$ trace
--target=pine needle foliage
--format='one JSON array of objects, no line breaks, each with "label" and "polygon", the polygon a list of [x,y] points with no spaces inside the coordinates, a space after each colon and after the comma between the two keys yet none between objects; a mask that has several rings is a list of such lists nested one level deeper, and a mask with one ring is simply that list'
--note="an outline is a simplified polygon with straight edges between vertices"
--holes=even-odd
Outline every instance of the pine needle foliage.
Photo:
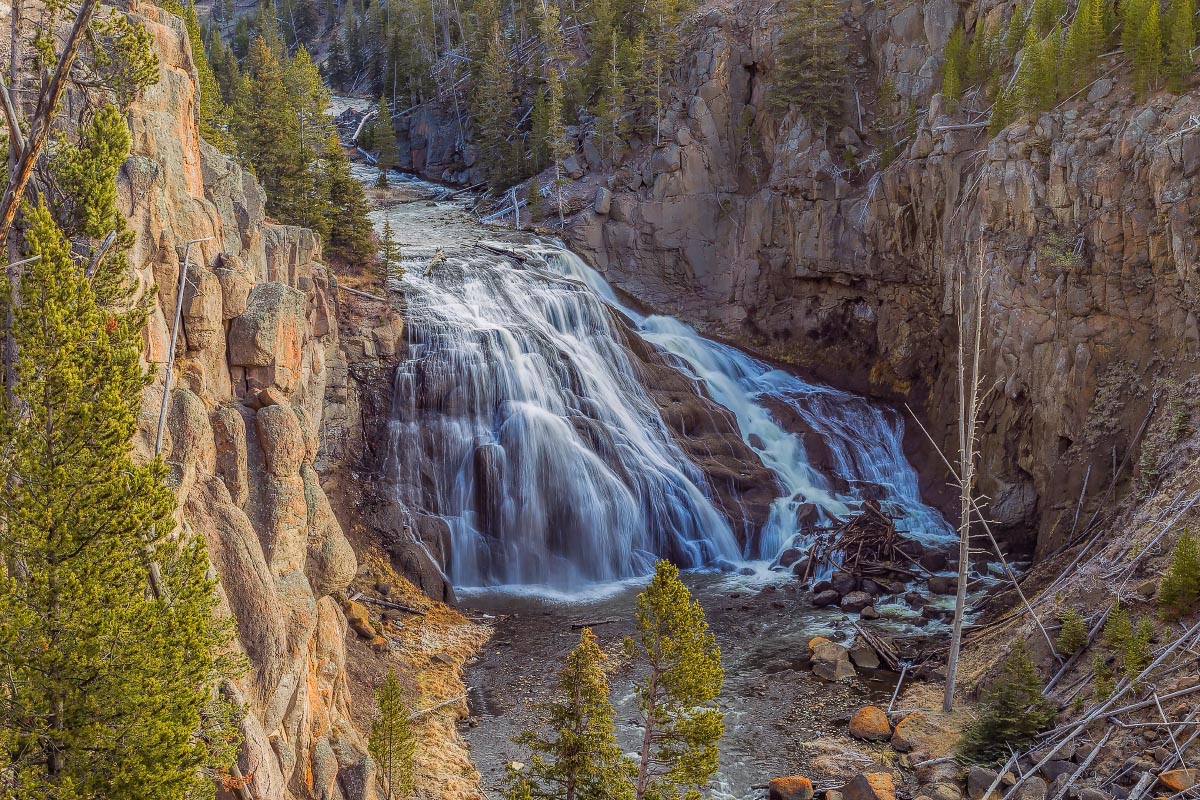
[{"label": "pine needle foliage", "polygon": [[777,114],[781,114],[794,105],[809,117],[815,127],[821,128],[830,124],[841,115],[845,93],[847,38],[840,14],[840,5],[834,0],[793,0],[784,20],[779,42],[775,49],[776,56],[775,73],[768,101]]},{"label": "pine needle foliage", "polygon": [[1061,655],[1070,656],[1080,652],[1088,644],[1088,630],[1086,621],[1081,613],[1076,609],[1070,608],[1061,617],[1062,626],[1056,641],[1056,647]]},{"label": "pine needle foliage", "polygon": [[402,255],[401,250],[395,239],[394,232],[389,219],[385,219],[380,238],[379,264],[380,268],[380,276],[385,288],[388,280],[401,280],[404,274],[401,261]]},{"label": "pine needle foliage", "polygon": [[383,682],[376,690],[377,713],[368,738],[368,749],[377,766],[383,789],[382,800],[397,800],[410,796],[415,788],[413,761],[416,745],[416,738],[409,719],[410,710],[405,700],[403,689],[394,670],[390,666]]},{"label": "pine needle foliage", "polygon": [[700,800],[701,790],[715,773],[718,761],[718,743],[724,732],[723,714],[715,707],[724,678],[720,651],[706,621],[703,610],[680,579],[678,568],[666,561],[658,561],[650,585],[637,598],[635,616],[636,635],[626,640],[626,651],[641,675],[633,689],[642,733],[635,785],[635,800]]},{"label": "pine needle foliage", "polygon": [[61,194],[56,208],[58,221],[68,235],[83,235],[95,239],[103,238],[111,231],[122,231],[125,227],[125,218],[118,210],[116,176],[129,154],[132,139],[122,113],[114,105],[104,105],[80,129],[78,141],[74,144],[61,140],[55,150],[51,165],[55,186]]},{"label": "pine needle foliage", "polygon": [[515,740],[531,750],[532,758],[527,772],[517,776],[515,793],[533,800],[631,800],[633,796],[633,764],[622,752],[615,738],[615,712],[610,701],[606,670],[607,659],[590,628],[584,628],[578,645],[568,656],[557,677],[553,699],[542,707],[544,721],[553,734],[524,733]]},{"label": "pine needle foliage", "polygon": [[1189,528],[1181,534],[1172,552],[1170,563],[1159,586],[1158,598],[1163,615],[1169,619],[1178,619],[1195,611],[1200,601],[1200,543]]},{"label": "pine needle foliage", "polygon": [[1169,87],[1172,91],[1181,93],[1187,90],[1190,80],[1195,70],[1195,62],[1191,51],[1196,46],[1196,31],[1195,22],[1196,4],[1194,0],[1171,0],[1164,23],[1166,33],[1164,45],[1165,51],[1165,72]]},{"label": "pine needle foliage", "polygon": [[[0,561],[9,567],[0,578],[0,666],[6,689],[0,696],[0,736],[7,748],[3,774],[6,797],[15,800],[180,800],[212,794],[212,779],[229,765],[213,763],[214,751],[230,755],[225,734],[201,736],[217,683],[232,674],[233,663],[221,655],[232,641],[231,627],[213,618],[217,600],[203,539],[172,535],[174,500],[162,462],[134,463],[131,444],[147,379],[141,364],[143,308],[123,312],[102,307],[45,204],[24,211],[26,256],[41,256],[24,267],[17,302],[0,311],[11,312],[18,356],[13,391],[0,396],[0,505],[5,509]],[[151,558],[160,563],[162,598],[149,591]],[[0,285],[0,298],[12,297],[14,287]]]},{"label": "pine needle foliage", "polygon": [[496,186],[505,183],[514,176],[516,165],[508,164],[511,153],[508,142],[514,125],[513,79],[507,54],[508,43],[502,35],[498,21],[493,21],[490,32],[486,37],[487,47],[483,55],[472,98],[474,137],[489,181]]},{"label": "pine needle foliage", "polygon": [[1017,748],[1029,742],[1039,733],[1051,726],[1056,716],[1055,706],[1041,694],[1043,684],[1023,642],[1019,642],[1005,662],[999,675],[993,682],[981,704],[978,717],[963,735],[962,750],[967,757],[985,761],[996,761],[1008,754],[1010,748]]},{"label": "pine needle foliage", "polygon": [[377,108],[377,114],[374,125],[374,143],[376,150],[378,174],[376,184],[381,187],[387,187],[388,174],[396,165],[398,159],[395,130],[392,119],[392,111],[386,99],[381,96]]}]

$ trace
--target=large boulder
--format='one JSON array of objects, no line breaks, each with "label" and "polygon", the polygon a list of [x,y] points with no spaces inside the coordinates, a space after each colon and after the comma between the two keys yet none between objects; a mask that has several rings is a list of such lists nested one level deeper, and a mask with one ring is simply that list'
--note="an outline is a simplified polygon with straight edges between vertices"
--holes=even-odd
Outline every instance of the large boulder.
[{"label": "large boulder", "polygon": [[846,800],[896,800],[895,787],[892,775],[888,773],[859,773],[841,788]]},{"label": "large boulder", "polygon": [[854,737],[868,741],[882,741],[890,738],[892,734],[892,729],[886,714],[880,707],[871,705],[861,708],[852,715],[849,725],[851,733]]},{"label": "large boulder", "polygon": [[230,365],[243,368],[248,388],[261,388],[275,384],[287,393],[297,388],[301,375],[302,350],[305,324],[305,295],[296,289],[278,282],[266,282],[255,285],[250,293],[246,311],[234,319],[230,329],[228,346]]},{"label": "large boulder", "polygon": [[1159,776],[1159,782],[1169,791],[1175,793],[1186,791],[1196,786],[1200,770],[1189,768],[1164,771]]},{"label": "large boulder", "polygon": [[776,777],[768,783],[768,792],[769,800],[812,800],[814,793],[814,789],[810,779],[801,776]]},{"label": "large boulder", "polygon": [[823,637],[816,637],[809,641],[809,648],[812,654],[812,664],[813,674],[820,678],[830,681],[845,681],[856,677],[856,671],[850,660],[849,651],[843,646],[835,643]]}]

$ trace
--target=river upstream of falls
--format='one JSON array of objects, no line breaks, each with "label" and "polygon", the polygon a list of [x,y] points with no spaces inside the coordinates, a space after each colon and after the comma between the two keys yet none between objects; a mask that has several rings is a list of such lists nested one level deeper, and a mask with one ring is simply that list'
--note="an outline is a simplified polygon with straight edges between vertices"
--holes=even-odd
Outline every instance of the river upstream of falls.
[{"label": "river upstream of falls", "polygon": [[[559,663],[587,624],[614,654],[629,631],[633,599],[660,556],[689,569],[685,578],[707,612],[723,656],[727,677],[722,702],[728,728],[711,794],[723,798],[761,797],[755,786],[808,765],[815,752],[802,744],[832,734],[872,690],[870,683],[824,684],[802,668],[808,639],[818,633],[847,641],[854,633],[843,613],[813,608],[789,573],[769,569],[782,550],[805,545],[809,529],[851,514],[867,499],[878,503],[908,536],[938,547],[954,537],[944,518],[920,500],[916,474],[902,451],[903,421],[897,412],[843,392],[813,385],[666,317],[643,314],[620,298],[602,277],[552,240],[484,226],[469,213],[471,199],[451,199],[443,188],[393,175],[389,199],[372,213],[378,228],[388,219],[403,253],[404,277],[395,286],[404,296],[408,349],[397,370],[390,434],[390,477],[407,507],[444,520],[450,544],[447,568],[465,610],[496,628],[492,642],[467,674],[473,723],[465,732],[488,791],[498,788],[506,763],[527,758],[510,738],[534,722],[530,703],[544,698]],[[633,741],[631,673],[619,667],[612,680],[622,742]],[[896,600],[879,624],[902,626],[918,613]],[[663,382],[684,402],[686,421],[663,406]],[[358,166],[365,181],[375,173]]]}]

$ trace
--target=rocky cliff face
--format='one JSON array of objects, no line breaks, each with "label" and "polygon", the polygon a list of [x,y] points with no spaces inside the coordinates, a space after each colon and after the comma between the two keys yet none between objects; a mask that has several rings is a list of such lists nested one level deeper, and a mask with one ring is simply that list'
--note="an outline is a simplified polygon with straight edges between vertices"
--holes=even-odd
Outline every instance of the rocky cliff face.
[{"label": "rocky cliff face", "polygon": [[[575,166],[578,193],[595,193],[595,202],[572,225],[572,242],[622,288],[655,307],[791,364],[828,383],[915,405],[946,452],[954,453],[956,413],[954,300],[960,281],[982,262],[986,286],[985,377],[989,387],[983,434],[983,492],[991,498],[990,514],[1008,534],[1048,552],[1069,537],[1080,496],[1086,511],[1134,472],[1138,430],[1162,380],[1188,368],[1197,340],[1193,277],[1197,243],[1195,182],[1200,142],[1194,121],[1200,98],[1162,93],[1135,103],[1115,59],[1099,71],[1110,75],[1039,120],[1019,120],[990,142],[980,126],[944,113],[936,90],[941,51],[960,10],[952,1],[846,6],[853,81],[841,129],[819,138],[802,116],[775,119],[765,109],[776,20],[754,2],[701,13],[659,147],[635,139],[618,163],[606,163],[585,143]],[[875,150],[868,132],[885,102],[877,96],[885,76],[920,108],[915,133],[889,168],[860,167]],[[931,491],[941,483],[940,463],[925,456]],[[1000,18],[1004,4],[990,3],[981,12]]]},{"label": "rocky cliff face", "polygon": [[[355,314],[339,300],[336,279],[320,261],[320,242],[310,230],[270,223],[264,216],[264,195],[252,176],[197,137],[195,73],[182,23],[151,4],[136,4],[130,9],[154,35],[161,57],[161,78],[131,110],[134,150],[120,177],[120,203],[137,238],[130,258],[153,307],[144,350],[156,379],[146,393],[137,447],[141,457],[152,457],[162,401],[179,275],[187,241],[198,240],[190,250],[162,449],[178,493],[180,530],[204,536],[221,585],[222,611],[237,618],[237,644],[251,667],[233,691],[249,711],[242,724],[245,743],[240,761],[246,795],[260,800],[375,797],[374,779],[362,732],[367,709],[352,703],[352,690],[367,693],[349,679],[347,610],[367,619],[363,606],[347,601],[348,587],[363,575],[346,531],[359,526],[352,470],[369,471],[373,456],[368,443],[375,438],[377,379],[393,367],[402,327],[397,312],[381,301],[362,313],[348,335],[340,333],[339,316]],[[446,587],[427,580],[427,593],[443,597]],[[426,575],[441,572],[413,556]]]}]

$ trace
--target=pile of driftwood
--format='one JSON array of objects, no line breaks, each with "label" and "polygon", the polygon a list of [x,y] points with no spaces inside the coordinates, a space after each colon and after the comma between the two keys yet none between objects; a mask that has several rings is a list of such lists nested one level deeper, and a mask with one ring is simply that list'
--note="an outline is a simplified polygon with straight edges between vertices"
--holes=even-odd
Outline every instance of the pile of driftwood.
[{"label": "pile of driftwood", "polygon": [[843,571],[858,576],[884,576],[897,575],[909,578],[917,577],[911,570],[900,567],[897,562],[913,563],[915,559],[901,548],[906,541],[896,529],[895,518],[888,514],[873,500],[863,501],[861,512],[836,525],[817,529],[814,543],[809,552],[806,566],[798,576],[804,581],[821,573],[826,567]]}]

